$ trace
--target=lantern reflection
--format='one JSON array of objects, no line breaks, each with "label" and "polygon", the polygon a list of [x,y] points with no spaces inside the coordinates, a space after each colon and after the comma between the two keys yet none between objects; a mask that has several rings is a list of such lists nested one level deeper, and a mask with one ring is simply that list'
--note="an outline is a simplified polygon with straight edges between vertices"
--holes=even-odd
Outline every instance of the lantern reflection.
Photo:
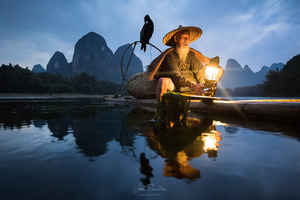
[{"label": "lantern reflection", "polygon": [[203,143],[203,151],[209,154],[209,157],[215,157],[217,156],[217,152],[219,149],[221,139],[221,133],[217,131],[216,130],[216,126],[219,125],[227,125],[218,121],[213,121],[213,123],[207,131],[201,134],[202,135],[197,138],[198,141],[202,141]]},{"label": "lantern reflection", "polygon": [[202,136],[201,136],[203,143],[204,141],[203,150],[206,152],[210,151],[208,150],[213,150],[217,151],[219,146],[221,145],[219,143],[221,139],[220,135],[222,135],[217,131],[212,131],[209,133],[202,133]]}]

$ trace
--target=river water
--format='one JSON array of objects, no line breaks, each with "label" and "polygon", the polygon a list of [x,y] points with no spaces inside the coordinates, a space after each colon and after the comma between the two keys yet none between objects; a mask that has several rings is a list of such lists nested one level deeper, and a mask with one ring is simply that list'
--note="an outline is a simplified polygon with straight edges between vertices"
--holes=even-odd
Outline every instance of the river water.
[{"label": "river water", "polygon": [[78,199],[82,200],[105,199],[270,199],[300,199],[300,133],[298,125],[270,121],[222,118],[203,116],[196,114],[187,120],[187,127],[176,127],[168,129],[156,123],[153,119],[155,113],[141,108],[136,108],[131,105],[116,105],[104,102],[100,99],[74,99],[72,100],[32,100],[4,101],[0,102],[1,115],[0,120],[0,199],[4,200],[21,199]]}]

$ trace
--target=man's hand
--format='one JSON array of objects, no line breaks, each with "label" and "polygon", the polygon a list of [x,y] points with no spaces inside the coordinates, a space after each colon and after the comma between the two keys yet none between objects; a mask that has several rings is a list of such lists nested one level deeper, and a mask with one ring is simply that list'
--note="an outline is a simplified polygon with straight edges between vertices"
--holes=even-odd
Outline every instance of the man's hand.
[{"label": "man's hand", "polygon": [[194,91],[196,95],[202,95],[204,86],[198,83],[196,83],[192,82],[191,85],[191,87]]}]

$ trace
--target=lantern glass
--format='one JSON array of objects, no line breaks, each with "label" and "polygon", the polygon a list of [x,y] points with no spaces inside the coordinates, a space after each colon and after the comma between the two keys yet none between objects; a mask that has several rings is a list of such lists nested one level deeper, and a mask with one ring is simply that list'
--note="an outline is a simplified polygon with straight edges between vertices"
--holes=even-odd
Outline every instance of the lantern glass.
[{"label": "lantern glass", "polygon": [[207,66],[206,68],[205,75],[206,79],[213,81],[216,81],[217,79],[217,77],[219,70],[218,68],[214,67]]}]

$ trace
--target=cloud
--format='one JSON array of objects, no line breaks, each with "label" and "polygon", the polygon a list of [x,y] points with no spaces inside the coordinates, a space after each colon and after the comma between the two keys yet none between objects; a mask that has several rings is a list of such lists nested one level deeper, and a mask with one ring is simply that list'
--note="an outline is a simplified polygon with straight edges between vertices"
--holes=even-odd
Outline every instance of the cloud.
[{"label": "cloud", "polygon": [[[299,26],[291,25],[291,16],[295,15],[295,13],[291,7],[282,1],[262,1],[261,4],[254,4],[245,9],[236,9],[227,13],[223,13],[222,18],[216,27],[208,26],[206,30],[207,34],[203,35],[201,43],[210,55],[216,54],[223,58],[223,66],[228,58],[234,58],[243,63],[242,65],[248,64],[253,68],[257,69],[264,65],[271,65],[273,61],[277,60],[275,55],[282,53],[282,48],[291,48],[283,45],[293,38],[288,38],[299,31]],[[295,44],[299,47],[299,43],[297,45],[297,41],[294,37]],[[281,62],[286,61],[283,58]]]},{"label": "cloud", "polygon": [[[222,63],[226,63],[227,59],[233,58],[239,61],[242,65],[247,64],[251,67],[258,68],[280,58],[284,62],[298,53],[300,46],[299,42],[300,22],[300,1],[267,0],[257,1],[250,1],[246,0],[233,2],[229,0],[219,1],[169,0],[164,1],[158,0],[149,1],[143,0],[130,0],[126,1],[120,0],[92,0],[88,1],[78,0],[46,0],[42,1],[34,0],[30,3],[14,0],[1,0],[0,4],[2,11],[0,15],[1,28],[0,33],[0,62],[7,63],[7,61],[31,66],[39,61],[44,67],[57,49],[65,54],[69,62],[71,62],[74,45],[81,37],[91,31],[97,32],[105,38],[108,45],[113,51],[125,44],[139,40],[139,33],[144,23],[143,18],[148,13],[154,22],[154,33],[150,42],[162,50],[168,48],[162,43],[162,39],[165,34],[181,25],[185,26],[190,25],[202,27],[203,33],[202,37],[191,45],[209,57],[219,55]],[[145,66],[156,56],[156,50],[151,48],[145,53],[135,50],[142,59]]]},{"label": "cloud", "polygon": [[36,34],[21,36],[17,39],[7,40],[0,40],[1,45],[0,46],[1,57],[0,60],[1,64],[6,64],[10,63],[14,64],[18,64],[23,67],[29,67],[30,69],[36,64],[41,64],[45,68],[55,51],[61,51],[66,57],[69,63],[71,61],[74,49],[74,44],[67,43],[63,40],[60,40],[53,36],[48,34],[34,33]]},{"label": "cloud", "polygon": [[[29,67],[30,69],[34,66],[31,65],[34,63],[39,64],[37,63],[42,63],[44,64],[48,62],[50,55],[48,52],[43,52],[34,50],[34,48],[30,42],[20,42],[16,43],[15,41],[8,41],[8,40],[0,46],[1,57],[1,64],[7,64],[12,63],[13,65],[18,64],[23,67]],[[45,65],[42,66],[45,67]],[[30,56],[33,55],[35,56]]]}]

